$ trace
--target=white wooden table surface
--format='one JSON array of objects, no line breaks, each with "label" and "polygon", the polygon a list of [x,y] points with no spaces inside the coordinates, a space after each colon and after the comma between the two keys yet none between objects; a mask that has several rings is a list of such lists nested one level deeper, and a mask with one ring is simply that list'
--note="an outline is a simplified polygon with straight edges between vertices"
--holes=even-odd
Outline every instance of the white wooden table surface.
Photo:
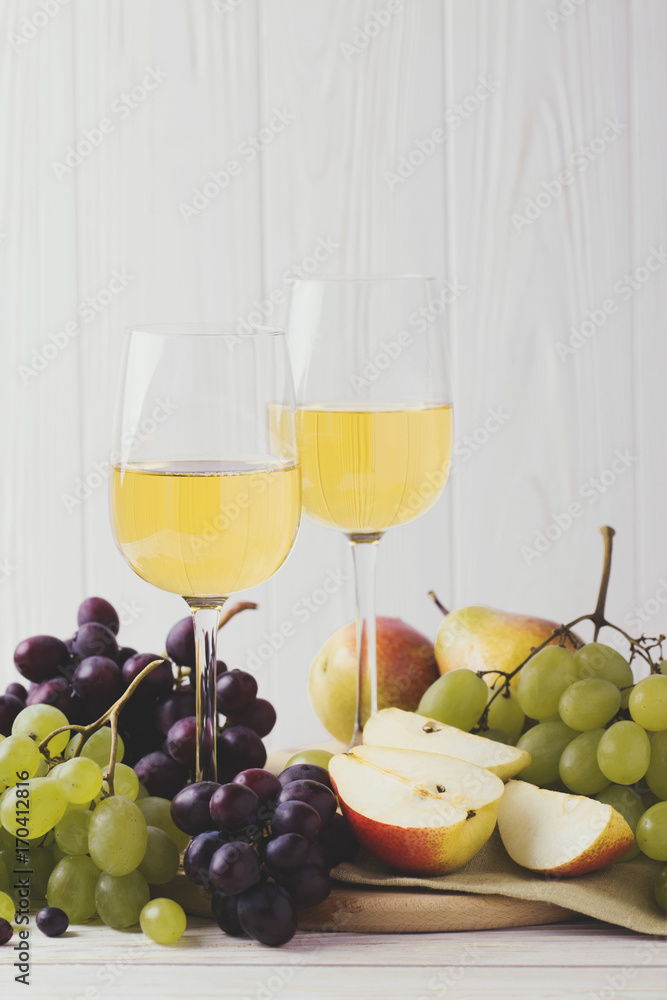
[{"label": "white wooden table surface", "polygon": [[171,998],[232,998],[236,1000],[290,1000],[294,998],[373,998],[409,1000],[494,997],[510,1000],[560,1000],[571,997],[600,1000],[645,1000],[667,996],[667,941],[591,921],[539,927],[473,932],[391,935],[300,933],[285,948],[271,949],[249,941],[224,936],[210,921],[189,917],[188,930],[179,944],[166,948],[151,943],[139,931],[117,932],[98,925],[69,930],[65,938],[49,940],[33,929],[30,991],[14,983],[9,948],[0,951],[0,997],[27,997],[33,1000],[97,1000]]}]

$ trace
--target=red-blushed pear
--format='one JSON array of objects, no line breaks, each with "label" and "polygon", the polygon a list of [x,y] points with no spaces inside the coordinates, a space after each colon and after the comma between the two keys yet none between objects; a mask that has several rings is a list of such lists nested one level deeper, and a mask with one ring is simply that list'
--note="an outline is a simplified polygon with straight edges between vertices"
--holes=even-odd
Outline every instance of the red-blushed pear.
[{"label": "red-blushed pear", "polygon": [[442,755],[409,750],[363,745],[331,758],[329,772],[344,814],[356,838],[369,853],[400,873],[419,875],[441,875],[460,868],[482,848],[494,829],[504,786],[501,780],[489,771],[464,761]]},{"label": "red-blushed pear", "polygon": [[413,712],[407,712],[397,708],[388,708],[378,712],[365,723],[363,734],[364,744],[400,748],[447,755],[485,768],[504,780],[514,776],[531,763],[531,756],[527,751],[466,732]]},{"label": "red-blushed pear", "polygon": [[[509,672],[519,665],[530,653],[531,649],[543,643],[559,624],[540,618],[506,612],[483,606],[468,606],[446,613],[439,629],[435,644],[435,655],[441,675],[456,668],[468,668],[477,672],[495,670]],[[499,678],[497,673],[485,674],[484,680],[491,686]],[[518,683],[518,674],[510,681],[514,688]],[[571,651],[575,648],[568,639],[566,645]]]},{"label": "red-blushed pear", "polygon": [[[424,692],[439,676],[432,643],[429,639],[398,618],[377,617],[377,664],[378,708],[396,706],[409,710],[416,709]],[[316,717],[333,737],[348,746],[352,737],[356,707],[357,681],[356,624],[348,623],[340,628],[328,639],[315,658],[310,669],[308,690],[311,704]]]},{"label": "red-blushed pear", "polygon": [[610,865],[627,853],[634,843],[634,835],[628,823],[611,805],[587,797],[548,790],[526,782],[511,780],[506,786],[499,810],[498,821],[500,836],[509,855],[516,863],[533,871],[551,875],[568,876],[582,875]]}]

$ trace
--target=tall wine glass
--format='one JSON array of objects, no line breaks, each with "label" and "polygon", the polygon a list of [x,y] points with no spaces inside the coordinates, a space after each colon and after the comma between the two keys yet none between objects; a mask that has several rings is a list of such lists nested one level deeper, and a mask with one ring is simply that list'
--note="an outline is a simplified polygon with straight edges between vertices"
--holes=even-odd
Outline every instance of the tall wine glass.
[{"label": "tall wine glass", "polygon": [[[121,552],[137,574],[156,587],[183,596],[193,614],[196,651],[196,690],[198,727],[197,780],[216,780],[216,642],[221,610],[230,593],[263,583],[283,564],[297,535],[301,506],[300,470],[297,457],[293,383],[285,333],[268,328],[241,335],[225,327],[164,325],[131,329],[126,336],[124,369],[121,376],[112,462],[111,505],[113,528]],[[272,412],[280,411],[280,437],[276,435]]]},{"label": "tall wine glass", "polygon": [[358,682],[356,714],[351,745],[361,743],[363,723],[378,707],[375,612],[374,607],[376,552],[384,531],[412,520],[430,508],[441,494],[448,476],[452,446],[452,413],[443,315],[448,297],[431,278],[409,275],[298,280],[293,285],[288,329],[297,389],[297,411],[304,511],[315,523],[345,532],[352,549],[356,585]]}]

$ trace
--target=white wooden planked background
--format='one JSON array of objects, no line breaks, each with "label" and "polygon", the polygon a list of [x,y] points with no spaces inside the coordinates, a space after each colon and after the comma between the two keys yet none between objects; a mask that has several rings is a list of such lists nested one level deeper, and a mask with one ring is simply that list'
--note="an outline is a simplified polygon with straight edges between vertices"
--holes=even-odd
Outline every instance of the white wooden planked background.
[{"label": "white wooden planked background", "polygon": [[[251,320],[258,303],[285,289],[285,272],[310,256],[320,241],[330,246],[316,273],[424,270],[466,287],[450,309],[457,451],[454,474],[441,502],[420,521],[389,533],[381,547],[377,607],[435,635],[440,616],[425,595],[433,587],[449,605],[475,602],[565,619],[594,605],[601,553],[597,525],[611,522],[619,533],[609,605],[620,622],[651,631],[667,626],[666,466],[663,409],[667,293],[665,143],[667,5],[661,0],[363,0],[96,0],[5,0],[0,7],[0,344],[2,365],[0,591],[2,676],[10,678],[16,641],[35,632],[72,633],[78,601],[89,593],[105,595],[124,611],[123,640],[142,649],[161,650],[167,627],[184,612],[180,600],[146,586],[126,567],[110,536],[105,475],[122,330],[132,322]],[[321,730],[308,709],[305,683],[310,660],[326,637],[353,614],[352,578],[302,626],[293,606],[312,595],[331,570],[350,569],[344,540],[305,522],[295,550],[278,576],[255,592],[262,610],[235,620],[222,635],[222,656],[240,666],[284,620],[297,625],[296,635],[259,670],[261,685],[280,711],[275,744],[316,738]],[[279,110],[283,130],[195,215],[181,209]],[[77,166],[62,170],[65,154],[103,120],[109,122]],[[558,349],[587,321],[575,351]],[[538,555],[534,539],[550,527],[551,540]],[[277,307],[268,321],[285,321]],[[82,482],[90,494],[75,501]]]}]

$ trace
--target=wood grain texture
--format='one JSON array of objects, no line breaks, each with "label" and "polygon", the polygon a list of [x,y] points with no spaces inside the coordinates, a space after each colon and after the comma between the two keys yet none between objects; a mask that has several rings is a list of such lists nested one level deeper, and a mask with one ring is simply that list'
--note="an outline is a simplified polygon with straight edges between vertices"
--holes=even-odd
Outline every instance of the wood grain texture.
[{"label": "wood grain texture", "polygon": [[[299,926],[300,930],[345,933],[420,933],[508,927],[523,927],[536,924],[551,924],[577,918],[573,911],[552,904],[521,900],[495,895],[452,893],[430,893],[422,891],[376,889],[334,885],[331,894],[322,904],[299,911]],[[160,893],[178,901],[189,915],[210,917],[210,894],[189,881],[182,872],[173,881],[160,888]]]},{"label": "wood grain texture", "polygon": [[[100,592],[121,607],[125,643],[160,652],[168,626],[184,612],[180,599],[157,592],[134,576],[116,550],[109,530],[105,476],[122,330],[135,321],[248,319],[273,291],[287,290],[286,272],[309,257],[320,238],[337,244],[316,273],[416,269],[466,286],[449,310],[456,420],[455,470],[441,502],[422,519],[388,534],[379,553],[378,608],[434,635],[440,619],[425,593],[433,587],[450,606],[474,601],[564,620],[593,606],[601,555],[597,525],[611,522],[619,531],[609,607],[622,624],[651,632],[664,629],[667,589],[663,584],[667,538],[661,502],[667,483],[660,405],[665,357],[666,267],[659,267],[626,296],[615,287],[666,243],[664,105],[667,10],[661,0],[589,0],[553,24],[554,0],[408,0],[381,30],[366,31],[380,5],[366,0],[243,0],[226,4],[116,0],[66,5],[24,44],[8,43],[38,8],[27,0],[8,0],[0,6],[0,134],[5,166],[0,183],[0,349],[5,405],[1,422],[0,633],[3,678],[11,676],[11,655],[18,639],[36,632],[71,633],[79,599]],[[328,636],[354,612],[347,544],[335,533],[305,523],[294,552],[276,579],[252,592],[262,608],[237,619],[221,635],[221,656],[233,666],[259,661],[260,687],[279,709],[274,747],[323,737],[308,707],[305,682],[311,659]],[[238,152],[239,143],[266,126],[276,108],[294,118],[198,215],[186,223],[179,208]],[[71,172],[58,179],[52,166],[106,115],[115,127]],[[122,120],[113,103],[140,82],[149,67],[159,67],[167,77]],[[410,175],[392,186],[386,177],[440,126],[446,136]],[[610,298],[616,307],[573,354],[560,358],[557,348]],[[78,307],[107,287],[114,269],[133,276],[122,291],[87,322]],[[70,321],[79,331],[38,373],[20,374]],[[302,607],[329,572],[344,573],[344,584],[305,619]],[[557,534],[573,502],[582,510],[539,555],[526,554],[539,532]],[[296,632],[275,654],[262,645],[287,621]],[[518,232],[516,219],[539,194],[546,207]],[[549,201],[548,188],[567,167],[573,181]],[[92,474],[94,485],[81,503],[66,503]],[[617,123],[618,135],[598,147],[608,119]],[[480,80],[491,80],[492,94],[475,99]],[[491,411],[505,414],[495,431],[485,427]],[[589,149],[584,170],[572,159],[582,147]],[[268,321],[285,321],[277,308]]]}]

